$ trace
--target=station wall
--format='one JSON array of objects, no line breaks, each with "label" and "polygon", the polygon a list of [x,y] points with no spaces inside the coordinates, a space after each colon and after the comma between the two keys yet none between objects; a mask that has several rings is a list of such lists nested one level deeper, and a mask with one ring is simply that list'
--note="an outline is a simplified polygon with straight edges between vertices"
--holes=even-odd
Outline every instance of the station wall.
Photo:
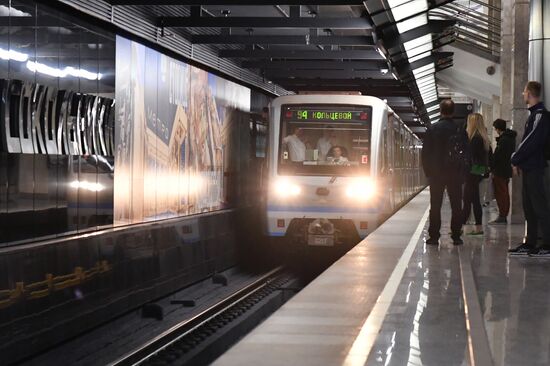
[{"label": "station wall", "polygon": [[66,340],[124,313],[229,267],[244,258],[258,258],[261,224],[259,208],[261,160],[265,157],[266,121],[249,115],[249,110],[259,113],[268,102],[268,97],[95,26],[31,0],[0,0],[0,201],[0,364],[11,364]]},{"label": "station wall", "polygon": [[113,217],[113,162],[115,75],[115,36],[110,33],[43,5],[32,1],[0,0],[0,98],[0,244],[17,244],[36,238],[50,238],[62,235],[80,233],[112,225]]},{"label": "station wall", "polygon": [[251,103],[266,102],[264,95],[191,65],[41,4],[26,0],[0,0],[0,20],[4,26],[0,34],[0,93],[2,98],[0,119],[0,245],[13,245],[99,230],[111,227],[214,211],[235,206],[241,187],[236,179],[239,171],[246,169],[247,152],[243,149],[250,134],[248,122]]},{"label": "station wall", "polygon": [[234,169],[230,166],[234,156],[240,159],[238,139],[232,138],[241,136],[238,130],[249,131],[248,123],[242,123],[242,112],[249,112],[251,97],[250,89],[169,57],[133,41],[117,36],[116,49],[116,113],[115,200],[114,205],[116,225],[212,211],[230,206],[224,174]]}]

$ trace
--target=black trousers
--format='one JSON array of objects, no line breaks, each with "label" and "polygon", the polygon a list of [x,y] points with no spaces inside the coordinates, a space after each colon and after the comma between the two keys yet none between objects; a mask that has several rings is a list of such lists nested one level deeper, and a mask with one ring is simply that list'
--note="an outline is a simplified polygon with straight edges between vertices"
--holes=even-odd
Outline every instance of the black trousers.
[{"label": "black trousers", "polygon": [[446,177],[430,178],[430,202],[429,225],[428,231],[430,238],[440,238],[441,218],[441,210],[444,192],[446,188],[449,198],[452,212],[451,221],[451,227],[452,237],[457,238],[461,236],[462,222],[462,179],[458,177],[448,176]]},{"label": "black trousers", "polygon": [[482,225],[482,208],[480,200],[479,187],[482,177],[474,174],[469,174],[466,179],[464,187],[463,210],[463,224],[465,224],[469,217],[473,206],[474,216],[476,225]]},{"label": "black trousers", "polygon": [[546,195],[544,181],[544,169],[537,169],[523,173],[523,182],[522,191],[523,207],[527,225],[527,237],[525,243],[536,246],[538,234],[538,229],[541,228],[543,235],[543,246],[550,248],[550,211]]}]

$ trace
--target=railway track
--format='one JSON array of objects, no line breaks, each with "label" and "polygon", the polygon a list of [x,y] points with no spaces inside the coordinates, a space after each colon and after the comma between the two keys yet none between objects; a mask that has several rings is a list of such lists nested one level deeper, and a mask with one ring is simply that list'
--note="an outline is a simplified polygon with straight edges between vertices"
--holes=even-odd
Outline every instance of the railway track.
[{"label": "railway track", "polygon": [[250,330],[285,301],[285,288],[296,279],[286,268],[281,266],[266,273],[252,283],[242,288],[193,317],[185,320],[159,335],[110,364],[111,366],[132,365],[145,365],[149,366],[166,365],[206,364],[211,362],[227,349],[245,333]]}]

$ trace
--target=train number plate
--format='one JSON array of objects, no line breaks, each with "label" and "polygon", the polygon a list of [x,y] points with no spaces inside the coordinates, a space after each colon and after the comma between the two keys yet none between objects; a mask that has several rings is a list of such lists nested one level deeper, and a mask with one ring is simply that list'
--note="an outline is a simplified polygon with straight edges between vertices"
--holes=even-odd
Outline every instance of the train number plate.
[{"label": "train number plate", "polygon": [[324,235],[309,235],[308,238],[308,245],[313,246],[333,246],[334,244],[334,239],[332,236]]}]

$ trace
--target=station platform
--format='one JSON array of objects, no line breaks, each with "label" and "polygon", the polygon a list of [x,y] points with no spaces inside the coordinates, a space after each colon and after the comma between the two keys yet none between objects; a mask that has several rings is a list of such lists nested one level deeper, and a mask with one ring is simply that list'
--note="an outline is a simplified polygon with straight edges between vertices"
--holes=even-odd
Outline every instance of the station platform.
[{"label": "station platform", "polygon": [[[446,198],[442,214],[443,223],[440,247],[427,246],[425,242],[430,192],[426,189],[295,296],[280,309],[216,361],[216,366],[249,365],[466,365],[550,365],[550,260],[509,257],[506,250],[522,241],[523,225],[484,226],[485,236],[464,236],[465,245],[453,246],[449,234],[450,207]],[[497,216],[496,207],[484,208],[484,221],[488,222]]]}]

